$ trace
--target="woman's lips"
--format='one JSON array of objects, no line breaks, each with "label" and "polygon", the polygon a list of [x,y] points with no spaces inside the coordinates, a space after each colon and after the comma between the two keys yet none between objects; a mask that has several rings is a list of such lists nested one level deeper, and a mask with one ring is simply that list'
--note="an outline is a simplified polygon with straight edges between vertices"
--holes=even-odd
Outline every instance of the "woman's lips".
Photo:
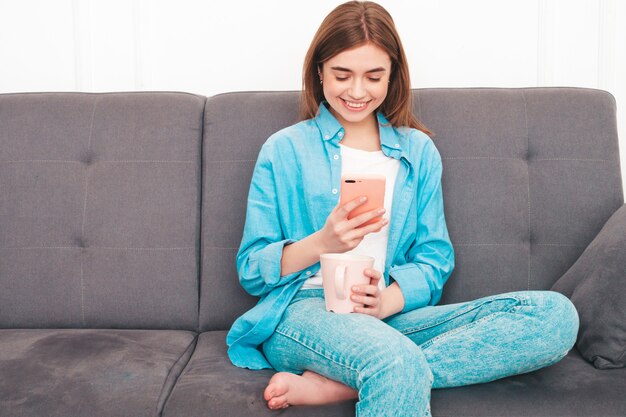
[{"label": "woman's lips", "polygon": [[345,108],[346,108],[351,111],[355,112],[359,112],[365,110],[368,106],[370,101],[364,102],[356,102],[350,101],[340,98]]}]

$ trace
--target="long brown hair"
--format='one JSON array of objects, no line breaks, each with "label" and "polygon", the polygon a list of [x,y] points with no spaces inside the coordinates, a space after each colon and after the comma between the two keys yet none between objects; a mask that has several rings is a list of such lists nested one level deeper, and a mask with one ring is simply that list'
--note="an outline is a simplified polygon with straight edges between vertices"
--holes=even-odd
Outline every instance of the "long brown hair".
[{"label": "long brown hair", "polygon": [[320,103],[324,100],[323,89],[319,81],[318,70],[326,61],[343,51],[370,42],[385,51],[391,59],[391,70],[388,94],[379,109],[394,127],[406,126],[420,130],[427,134],[432,134],[415,116],[412,111],[412,96],[408,66],[406,56],[392,18],[382,6],[370,1],[349,1],[337,7],[327,15],[317,31],[306,55],[303,68],[303,80],[300,115],[303,120],[315,117]]}]

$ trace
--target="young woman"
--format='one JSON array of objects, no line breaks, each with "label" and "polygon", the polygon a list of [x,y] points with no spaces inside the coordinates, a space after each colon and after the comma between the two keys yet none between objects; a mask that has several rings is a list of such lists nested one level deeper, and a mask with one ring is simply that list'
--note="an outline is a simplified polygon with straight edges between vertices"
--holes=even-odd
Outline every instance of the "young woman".
[{"label": "young woman", "polygon": [[[227,339],[232,364],[252,369],[273,368],[277,371],[263,393],[270,409],[280,409],[290,405],[321,404],[357,398],[357,416],[428,416],[431,389],[485,382],[547,366],[563,358],[575,342],[579,318],[571,302],[559,293],[543,291],[509,293],[458,304],[437,306],[444,284],[454,268],[454,256],[445,221],[441,186],[442,160],[426,129],[412,114],[411,93],[406,57],[390,14],[376,3],[352,1],[339,6],[328,15],[316,33],[304,62],[301,122],[271,135],[260,151],[249,191],[246,224],[236,262],[241,284],[250,294],[262,297],[256,306],[234,322]],[[356,252],[375,257],[374,268],[365,271],[372,282],[352,289],[352,298],[365,306],[348,315],[326,312],[319,268],[320,253]],[[364,202],[359,199],[338,206],[340,177],[345,172],[378,173],[387,176],[383,220],[364,227],[357,227],[380,214],[378,208],[349,220],[347,214]]]}]

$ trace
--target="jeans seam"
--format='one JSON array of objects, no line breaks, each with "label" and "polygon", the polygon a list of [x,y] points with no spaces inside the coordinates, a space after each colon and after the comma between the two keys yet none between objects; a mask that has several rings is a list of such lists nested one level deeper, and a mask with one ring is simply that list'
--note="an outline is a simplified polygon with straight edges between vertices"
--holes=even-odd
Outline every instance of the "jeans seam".
[{"label": "jeans seam", "polygon": [[277,333],[292,340],[297,343],[316,354],[338,365],[351,370],[352,371],[359,373],[358,369],[356,369],[347,364],[341,363],[330,357],[320,352],[293,336],[288,334],[284,331],[282,331],[277,328],[275,331]]},{"label": "jeans seam", "polygon": [[475,321],[466,324],[462,326],[457,327],[446,332],[438,335],[418,346],[423,349],[425,349],[431,346],[435,342],[458,333],[472,328],[481,323],[485,321],[493,320],[496,315],[509,313],[520,306],[514,305],[508,309],[492,313]]},{"label": "jeans seam", "polygon": [[520,298],[511,296],[506,297],[487,301],[475,306],[458,312],[454,315],[443,320],[432,323],[425,324],[421,326],[410,328],[402,331],[401,334],[407,335],[430,328],[438,326],[470,312],[481,307],[486,304],[497,300],[512,299],[518,302],[518,304],[503,312],[508,312],[515,308],[516,308],[523,304],[523,302]]}]

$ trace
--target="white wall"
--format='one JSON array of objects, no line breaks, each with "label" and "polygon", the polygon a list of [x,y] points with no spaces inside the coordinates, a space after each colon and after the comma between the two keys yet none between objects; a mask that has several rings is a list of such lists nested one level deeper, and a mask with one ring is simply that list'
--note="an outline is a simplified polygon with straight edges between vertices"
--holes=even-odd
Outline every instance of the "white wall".
[{"label": "white wall", "polygon": [[[45,91],[88,91],[173,90],[209,95],[230,91],[255,90],[299,90],[302,60],[314,33],[324,16],[343,0],[292,1],[286,0],[245,1],[185,0],[0,0],[0,92]],[[626,186],[626,0],[379,0],[394,17],[410,61],[413,87],[502,87],[573,86],[599,88],[611,92],[617,99],[622,164]]]}]

